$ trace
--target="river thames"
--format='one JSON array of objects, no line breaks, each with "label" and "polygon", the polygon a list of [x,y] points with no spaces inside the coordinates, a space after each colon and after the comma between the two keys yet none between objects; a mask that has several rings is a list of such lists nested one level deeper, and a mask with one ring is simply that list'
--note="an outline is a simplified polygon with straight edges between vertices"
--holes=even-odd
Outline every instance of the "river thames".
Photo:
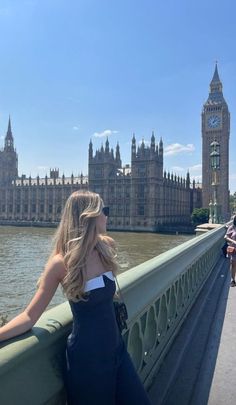
[{"label": "river thames", "polygon": [[[17,227],[0,226],[0,314],[7,314],[9,320],[20,311],[28,303],[35,291],[37,281],[44,267],[51,250],[52,244],[52,239],[55,229],[49,228]],[[118,260],[120,267],[120,272],[125,271],[153,257],[196,236],[193,235],[172,235],[147,233],[109,232],[110,236],[115,239],[118,245]],[[50,305],[54,306],[66,300],[59,287]]]}]

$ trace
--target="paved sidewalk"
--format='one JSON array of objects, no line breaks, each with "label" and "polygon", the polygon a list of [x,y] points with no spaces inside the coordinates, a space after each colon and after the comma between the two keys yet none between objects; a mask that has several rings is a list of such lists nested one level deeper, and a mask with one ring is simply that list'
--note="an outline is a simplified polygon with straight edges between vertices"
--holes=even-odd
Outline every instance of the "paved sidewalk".
[{"label": "paved sidewalk", "polygon": [[230,287],[229,260],[221,258],[202,290],[195,304],[181,328],[156,377],[150,390],[149,395],[153,405],[236,405],[236,287]]},{"label": "paved sidewalk", "polygon": [[227,302],[225,315],[218,353],[212,382],[210,392],[208,404],[211,405],[236,405],[236,287],[231,287],[226,298]]}]

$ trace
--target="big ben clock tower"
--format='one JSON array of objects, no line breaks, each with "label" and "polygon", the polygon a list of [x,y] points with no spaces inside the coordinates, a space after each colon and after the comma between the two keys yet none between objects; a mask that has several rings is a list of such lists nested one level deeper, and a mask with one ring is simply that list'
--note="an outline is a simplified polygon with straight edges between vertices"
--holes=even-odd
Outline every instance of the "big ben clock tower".
[{"label": "big ben clock tower", "polygon": [[[208,208],[210,202],[215,203],[217,197],[217,204],[219,208],[219,215],[223,221],[229,220],[229,208],[229,146],[230,124],[230,115],[226,101],[224,99],[222,89],[222,84],[219,77],[217,65],[216,63],[214,74],[210,84],[210,90],[208,98],[203,107],[202,116],[202,187],[203,207]],[[212,142],[217,142],[219,146],[220,163],[216,173],[213,173],[210,156],[211,152],[211,146]]]}]

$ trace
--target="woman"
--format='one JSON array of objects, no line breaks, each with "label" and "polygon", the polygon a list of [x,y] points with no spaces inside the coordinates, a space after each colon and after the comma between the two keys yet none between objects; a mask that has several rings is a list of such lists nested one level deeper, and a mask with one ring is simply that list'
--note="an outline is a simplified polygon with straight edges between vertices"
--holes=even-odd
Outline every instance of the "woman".
[{"label": "woman", "polygon": [[73,327],[71,335],[68,337],[66,354],[67,360],[66,384],[68,395],[68,405],[125,405],[150,404],[146,394],[127,352],[116,322],[113,304],[113,297],[115,293],[115,283],[114,279],[117,269],[115,246],[114,240],[104,235],[106,228],[106,222],[109,209],[103,206],[103,202],[99,195],[88,191],[84,192],[76,191],[67,200],[55,238],[55,247],[39,282],[39,288],[29,305],[22,313],[0,329],[0,341],[16,336],[32,328],[49,303],[60,282],[69,301],[73,316]]},{"label": "woman", "polygon": [[235,276],[236,274],[236,214],[233,218],[233,224],[230,226],[228,228],[226,232],[225,238],[226,240],[229,244],[229,246],[235,247],[235,251],[234,253],[229,255],[230,259],[230,263],[231,281],[231,286],[234,287],[236,286]]}]

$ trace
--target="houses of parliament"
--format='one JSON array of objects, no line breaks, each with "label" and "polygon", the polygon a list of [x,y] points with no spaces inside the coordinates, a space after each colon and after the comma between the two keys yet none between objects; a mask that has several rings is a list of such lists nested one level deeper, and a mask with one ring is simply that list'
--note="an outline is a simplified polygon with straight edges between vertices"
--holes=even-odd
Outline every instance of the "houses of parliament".
[{"label": "houses of parliament", "polygon": [[[134,134],[131,145],[131,163],[123,167],[118,143],[115,151],[110,147],[108,139],[94,154],[92,141],[89,142],[88,159],[88,176],[60,176],[59,169],[51,169],[49,176],[33,178],[18,174],[18,156],[15,148],[10,117],[3,148],[0,152],[0,223],[43,224],[57,224],[59,220],[66,200],[73,191],[88,189],[98,193],[103,197],[104,203],[110,207],[110,214],[108,224],[109,230],[148,231],[154,232],[168,230],[179,229],[190,224],[190,218],[193,208],[202,206],[202,193],[205,200],[205,206],[208,206],[211,196],[210,143],[214,140],[218,141],[223,152],[221,166],[221,171],[228,170],[228,151],[225,139],[229,141],[229,114],[222,93],[222,85],[220,81],[216,65],[214,75],[210,85],[210,91],[208,99],[203,108],[202,117],[203,159],[203,181],[204,191],[193,181],[191,185],[189,172],[184,178],[165,171],[163,163],[163,139],[157,141],[153,132],[148,146],[143,142],[138,146]],[[228,211],[228,172],[220,175],[221,187],[227,190],[226,196],[221,202],[223,211],[227,217]],[[221,119],[219,126],[209,124],[215,122],[215,115]]]}]

